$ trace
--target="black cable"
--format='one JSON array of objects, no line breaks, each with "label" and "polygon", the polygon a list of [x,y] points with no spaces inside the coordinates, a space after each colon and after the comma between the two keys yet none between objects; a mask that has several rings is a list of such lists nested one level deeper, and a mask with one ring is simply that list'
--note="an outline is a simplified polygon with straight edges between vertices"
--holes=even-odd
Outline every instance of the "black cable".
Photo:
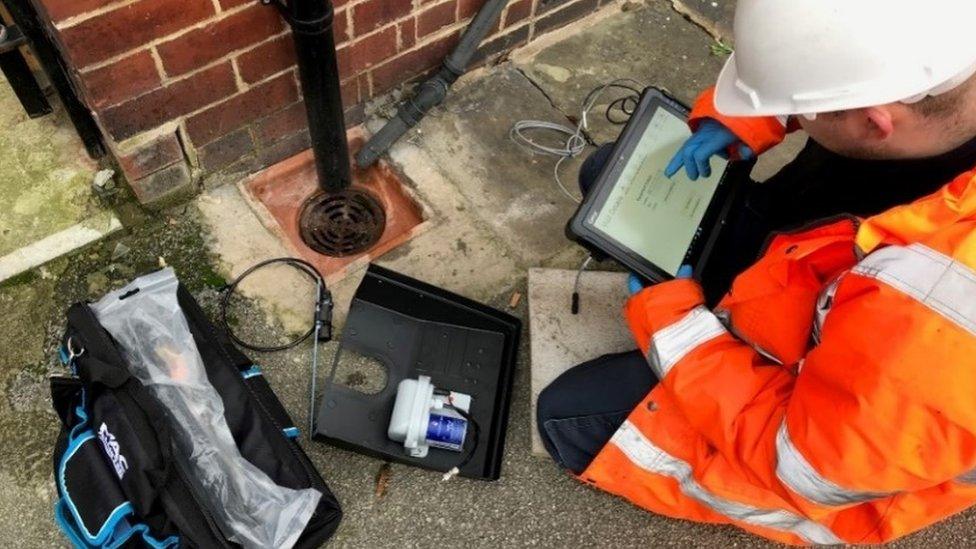
[{"label": "black cable", "polygon": [[[613,82],[604,87],[607,88],[615,88],[628,91],[629,94],[611,101],[605,112],[605,117],[610,124],[619,125],[626,124],[635,111],[640,101],[641,91],[635,87],[619,82]],[[584,101],[584,105],[589,103],[593,96],[604,88],[600,87],[591,90]],[[624,115],[621,117],[614,117],[613,112],[618,109]]]},{"label": "black cable", "polygon": [[[297,258],[283,257],[266,260],[251,266],[235,279],[221,289],[220,310],[221,321],[225,332],[232,341],[243,348],[258,352],[277,352],[293,348],[304,342],[315,334],[318,322],[314,322],[307,332],[298,338],[286,344],[277,346],[262,346],[249,343],[239,338],[232,330],[228,321],[228,308],[231,297],[244,279],[260,269],[275,264],[283,264],[288,265],[306,274],[320,290],[315,298],[317,306],[316,311],[321,310],[325,313],[323,305],[327,305],[329,315],[331,315],[331,294],[327,288],[324,279],[316,268],[308,262]],[[331,336],[331,329],[327,335]]]},{"label": "black cable", "polygon": [[[640,101],[640,95],[632,95],[619,98],[610,103],[605,112],[605,116],[608,121],[615,125],[623,125],[627,123],[634,113]],[[615,108],[625,115],[621,118],[615,118],[611,115]]]},{"label": "black cable", "polygon": [[465,467],[473,458],[477,450],[480,436],[480,426],[471,414],[453,405],[450,405],[451,409],[455,411],[465,419],[472,428],[472,433],[470,437],[473,441],[462,460],[455,466],[456,471]]}]

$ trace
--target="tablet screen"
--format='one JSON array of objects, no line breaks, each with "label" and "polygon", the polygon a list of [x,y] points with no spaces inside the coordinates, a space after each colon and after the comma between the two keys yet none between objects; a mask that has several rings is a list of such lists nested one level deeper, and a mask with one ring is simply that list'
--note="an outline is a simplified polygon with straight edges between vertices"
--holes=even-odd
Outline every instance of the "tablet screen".
[{"label": "tablet screen", "polygon": [[712,159],[712,176],[694,181],[689,180],[683,168],[672,179],[665,176],[664,171],[671,159],[691,133],[685,121],[663,108],[657,108],[631,156],[625,164],[620,176],[596,215],[589,217],[593,227],[673,276],[679,270],[721,180],[728,161],[717,157]]}]

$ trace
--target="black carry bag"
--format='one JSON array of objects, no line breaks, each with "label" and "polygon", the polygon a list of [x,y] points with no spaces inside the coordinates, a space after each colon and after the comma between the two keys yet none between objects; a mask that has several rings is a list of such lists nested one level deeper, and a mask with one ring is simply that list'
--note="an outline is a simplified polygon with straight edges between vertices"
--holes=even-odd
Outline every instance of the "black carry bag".
[{"label": "black carry bag", "polygon": [[[235,547],[252,544],[230,542],[233,537],[207,500],[206,486],[179,448],[173,412],[129,371],[122,348],[101,324],[90,304],[78,303],[69,309],[62,358],[74,375],[51,379],[53,404],[63,424],[53,458],[59,500],[55,509],[56,522],[76,547]],[[335,532],[342,515],[337,501],[297,441],[298,430],[256,365],[232,345],[223,332],[216,330],[191,295],[180,285],[175,294],[205,369],[206,378],[222,399],[225,423],[242,458],[287,493],[311,494],[312,488],[322,496],[305,507],[301,534],[288,539],[296,547],[319,547]]]}]

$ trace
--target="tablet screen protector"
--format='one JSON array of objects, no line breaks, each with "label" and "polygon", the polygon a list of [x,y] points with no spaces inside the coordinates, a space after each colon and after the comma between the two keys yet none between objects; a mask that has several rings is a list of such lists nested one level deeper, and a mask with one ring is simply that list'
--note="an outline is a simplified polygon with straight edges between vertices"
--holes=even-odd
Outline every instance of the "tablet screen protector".
[{"label": "tablet screen protector", "polygon": [[657,108],[634,152],[627,161],[619,178],[596,215],[589,217],[595,229],[672,275],[676,274],[683,262],[722,178],[728,161],[717,157],[712,158],[712,176],[691,182],[683,168],[672,178],[665,177],[664,171],[671,159],[691,134],[685,121],[663,108]]}]

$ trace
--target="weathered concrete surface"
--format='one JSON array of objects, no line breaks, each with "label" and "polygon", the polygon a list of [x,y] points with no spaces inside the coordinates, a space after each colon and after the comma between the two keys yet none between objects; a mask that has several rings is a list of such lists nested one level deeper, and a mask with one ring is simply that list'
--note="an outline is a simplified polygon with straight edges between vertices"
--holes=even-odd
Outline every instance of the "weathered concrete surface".
[{"label": "weathered concrete surface", "polygon": [[[581,104],[589,91],[617,79],[633,79],[644,85],[663,87],[689,106],[700,92],[714,83],[727,57],[714,49],[714,39],[706,30],[709,26],[729,24],[735,7],[732,1],[686,0],[687,8],[677,0],[650,0],[643,4],[625,3],[623,12],[609,17],[592,26],[580,25],[582,29],[570,38],[540,50],[530,47],[513,55],[513,62],[546,96],[562,113],[579,118]],[[613,99],[627,95],[626,91],[609,89],[590,112],[588,135],[598,143],[613,142],[624,127],[609,123],[604,116],[607,106]],[[752,176],[759,181],[764,181],[795,156],[805,141],[805,136],[795,135],[760,159]],[[697,10],[693,19],[700,24],[691,24],[685,15],[691,7]]]},{"label": "weathered concrete surface", "polygon": [[103,213],[39,239],[14,250],[0,258],[0,282],[44,264],[52,260],[104,238],[122,229],[122,223],[111,213]]},{"label": "weathered concrete surface", "polygon": [[[221,271],[230,280],[241,275],[247,268],[264,260],[292,255],[282,242],[265,229],[234,185],[226,185],[206,192],[194,202],[207,229],[208,246],[220,261]],[[262,270],[247,278],[239,287],[240,294],[253,298],[260,298],[270,318],[276,318],[289,332],[301,332],[308,328],[311,313],[309,305],[314,294],[314,286],[307,277],[287,266],[276,266]]]},{"label": "weathered concrete surface", "polygon": [[731,44],[735,8],[736,4],[735,0],[670,0],[675,10],[687,16],[693,21],[703,27],[709,34],[727,44]]},{"label": "weathered concrete surface", "polygon": [[[575,204],[559,190],[552,176],[555,157],[530,154],[509,139],[509,130],[516,121],[524,119],[547,120],[569,124],[565,114],[553,107],[542,93],[516,69],[506,65],[497,68],[478,80],[469,79],[457,86],[443,106],[428,116],[410,138],[428,154],[438,168],[456,184],[474,214],[490,227],[521,261],[531,264],[549,257],[567,245],[561,226],[575,209]],[[568,188],[575,193],[576,171],[579,161],[564,164],[561,177]]]},{"label": "weathered concrete surface", "polygon": [[[650,515],[616,498],[588,488],[558,471],[551,463],[531,456],[529,337],[525,333],[515,384],[502,479],[492,484],[459,479],[443,484],[439,475],[393,464],[385,496],[376,496],[375,477],[382,464],[376,460],[313,442],[304,442],[312,458],[344,506],[345,519],[331,546],[383,548],[467,546],[472,547],[763,547],[769,544],[730,527],[702,525]],[[279,253],[268,243],[250,239],[245,231],[235,234],[243,247],[254,246],[253,255],[223,247],[240,225],[229,224],[224,235],[210,228],[241,213],[229,191],[209,207],[224,216],[200,213],[208,204],[165,212],[136,230],[0,285],[0,310],[6,314],[0,330],[4,353],[0,353],[0,546],[35,548],[65,546],[50,517],[54,494],[49,455],[57,430],[47,394],[47,374],[62,371],[53,356],[67,303],[99,295],[156,266],[161,256],[171,264],[210,314],[214,315],[218,289],[235,270],[251,261]],[[550,249],[522,246],[517,234],[497,232],[492,209],[474,206],[480,187],[504,185],[515,158],[509,149],[479,144],[479,137],[496,144],[506,140],[512,106],[546,97],[540,92],[500,102],[468,103],[470,109],[491,109],[479,125],[458,120],[471,113],[446,110],[393,151],[393,157],[432,206],[439,225],[412,242],[410,250],[385,256],[381,263],[508,310],[528,324],[526,272],[528,267],[575,268],[582,255],[578,248],[555,238]],[[303,346],[290,352],[253,356],[299,425],[305,425],[310,348]],[[239,302],[231,321],[245,338],[284,336],[286,316],[260,300]],[[974,544],[972,511],[896,545],[906,547],[966,547]],[[537,172],[524,171],[526,189],[550,189],[552,199],[561,199],[550,180],[551,158],[538,157]],[[536,233],[561,233],[564,219],[539,215],[536,223],[526,224],[527,238],[537,238]],[[465,127],[465,146],[439,158],[430,153],[460,134]],[[334,289],[339,304],[347,303],[356,283],[355,276]],[[514,291],[524,295],[516,309],[507,309]],[[691,33],[691,24],[679,18],[673,24]],[[473,96],[470,81],[456,99]],[[569,40],[590,40],[569,30]],[[554,121],[571,113],[549,112]],[[670,70],[682,70],[682,64],[671,62]],[[324,358],[331,356],[333,346],[325,347]],[[701,31],[701,40],[706,46],[710,39]],[[437,126],[451,132],[435,135]],[[475,165],[476,171],[456,167]],[[486,196],[498,189],[484,189]]]},{"label": "weathered concrete surface", "polygon": [[[429,155],[426,147],[417,146],[408,141],[391,150],[391,159],[403,173],[426,204],[433,209],[430,229],[378,260],[378,264],[479,300],[487,300],[495,297],[510,287],[524,275],[518,264],[520,256],[518,246],[509,245],[505,238],[492,230],[492,224],[479,214],[479,209],[459,191],[458,187],[473,181],[448,178],[441,169],[442,164]],[[488,182],[481,180],[479,186]]]},{"label": "weathered concrete surface", "polygon": [[[655,0],[613,16],[576,34],[572,37],[536,53],[529,50],[524,54],[518,53],[513,57],[515,63],[535,84],[539,86],[558,109],[578,117],[582,100],[589,91],[615,79],[627,78],[666,89],[688,105],[701,90],[712,84],[725,59],[712,54],[707,34],[674,11],[668,2]],[[620,96],[621,92],[609,91],[592,111],[590,135],[599,143],[613,141],[622,129],[604,120],[604,111],[611,98]]]},{"label": "weathered concrete surface", "polygon": [[[636,347],[621,313],[621,304],[627,299],[627,274],[620,272],[586,271],[580,279],[580,309],[577,315],[569,314],[577,271],[573,270],[533,268],[529,270],[528,285],[531,349],[531,426],[536,425],[536,402],[541,391],[566,370],[580,363],[605,354],[626,351]],[[548,457],[537,430],[531,427],[533,455]]]},{"label": "weathered concrete surface", "polygon": [[75,225],[106,210],[92,197],[90,187],[97,166],[87,156],[81,142],[59,104],[54,101],[55,112],[39,119],[29,119],[23,110],[6,80],[0,75],[0,189],[0,257],[26,245]]}]

